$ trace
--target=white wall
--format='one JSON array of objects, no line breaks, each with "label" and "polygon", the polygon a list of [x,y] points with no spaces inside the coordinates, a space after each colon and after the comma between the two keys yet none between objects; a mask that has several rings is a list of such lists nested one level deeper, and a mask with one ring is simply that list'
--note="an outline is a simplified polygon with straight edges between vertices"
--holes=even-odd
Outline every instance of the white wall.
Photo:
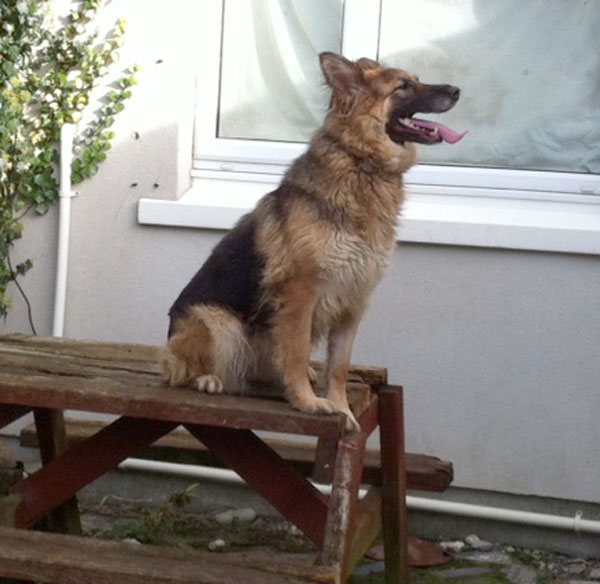
[{"label": "white wall", "polygon": [[[375,294],[372,308],[361,328],[353,361],[388,366],[393,382],[406,386],[408,444],[411,450],[435,454],[454,461],[457,486],[594,501],[599,502],[600,457],[600,257],[562,254],[406,244],[399,246],[389,273]],[[162,344],[166,336],[168,307],[223,233],[201,230],[140,226],[136,220],[136,207],[139,197],[175,198],[187,188],[190,167],[192,114],[190,98],[193,76],[187,64],[190,52],[177,15],[182,2],[172,2],[159,14],[138,2],[111,2],[112,10],[129,18],[131,41],[127,53],[139,55],[144,67],[134,97],[116,123],[118,135],[114,150],[96,178],[82,185],[73,207],[66,337]],[[56,217],[55,209],[48,216],[27,221],[24,240],[18,243],[15,257],[32,257],[36,266],[22,281],[32,301],[39,333],[49,333],[51,327]],[[14,306],[8,320],[0,325],[0,332],[29,331],[23,304],[13,289]]]}]

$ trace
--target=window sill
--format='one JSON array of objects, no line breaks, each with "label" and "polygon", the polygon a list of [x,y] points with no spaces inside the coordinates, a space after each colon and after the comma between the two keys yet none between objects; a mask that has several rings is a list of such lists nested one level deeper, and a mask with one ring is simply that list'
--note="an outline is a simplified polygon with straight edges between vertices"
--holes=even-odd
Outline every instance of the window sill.
[{"label": "window sill", "polygon": [[[456,187],[450,196],[448,190],[433,186],[408,185],[407,198],[397,231],[398,240],[404,242],[587,254],[600,255],[600,199],[593,196],[537,200],[513,197],[511,192],[496,192],[494,196]],[[138,205],[138,222],[142,224],[225,230],[230,229],[242,215],[248,212],[262,195],[274,189],[280,177],[261,175],[258,180],[237,180],[208,177],[194,179],[193,187],[177,201],[141,199]]]}]

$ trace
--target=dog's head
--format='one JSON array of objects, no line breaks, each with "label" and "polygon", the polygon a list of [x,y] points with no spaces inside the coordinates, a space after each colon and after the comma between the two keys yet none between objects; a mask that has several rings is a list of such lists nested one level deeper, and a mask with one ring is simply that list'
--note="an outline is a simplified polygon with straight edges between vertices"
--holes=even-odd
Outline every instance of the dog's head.
[{"label": "dog's head", "polygon": [[386,68],[371,59],[364,58],[354,62],[333,53],[324,52],[320,55],[321,65],[328,84],[332,90],[331,110],[347,116],[370,116],[379,121],[388,138],[395,143],[401,145],[407,142],[415,142],[423,144],[435,144],[443,141],[451,143],[459,141],[466,133],[460,133],[437,122],[420,119],[416,114],[440,113],[450,110],[458,101],[460,94],[459,88],[446,84],[434,85],[421,83],[417,76],[402,70],[393,68]]}]

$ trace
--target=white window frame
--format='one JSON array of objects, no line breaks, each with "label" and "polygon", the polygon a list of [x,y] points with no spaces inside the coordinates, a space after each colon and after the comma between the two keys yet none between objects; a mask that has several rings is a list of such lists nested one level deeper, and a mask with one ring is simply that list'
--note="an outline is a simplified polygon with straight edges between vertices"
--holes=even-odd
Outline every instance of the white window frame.
[{"label": "white window frame", "polygon": [[[407,173],[405,181],[408,198],[398,232],[400,241],[600,254],[600,175],[451,166],[418,165]],[[306,144],[217,138],[217,114],[218,110],[222,27],[222,0],[203,0],[202,15],[197,30],[199,71],[197,81],[192,177],[192,187],[178,202],[142,199],[139,206],[139,221],[143,223],[224,229],[230,228],[241,215],[251,209],[260,196],[273,189],[291,162],[306,149]],[[380,3],[369,0],[344,0],[342,54],[352,59],[365,56],[377,59],[380,12]]]}]

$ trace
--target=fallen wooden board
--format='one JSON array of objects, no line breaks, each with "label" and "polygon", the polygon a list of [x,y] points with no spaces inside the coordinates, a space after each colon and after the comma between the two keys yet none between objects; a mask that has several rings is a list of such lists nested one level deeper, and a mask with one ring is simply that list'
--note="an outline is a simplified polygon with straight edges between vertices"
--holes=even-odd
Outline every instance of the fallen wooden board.
[{"label": "fallen wooden board", "polygon": [[336,568],[315,565],[316,554],[305,554],[275,553],[264,550],[229,553],[215,553],[199,550],[184,550],[122,542],[117,542],[0,527],[0,576],[48,584],[273,584],[305,584],[309,582],[334,582],[336,574]]}]

